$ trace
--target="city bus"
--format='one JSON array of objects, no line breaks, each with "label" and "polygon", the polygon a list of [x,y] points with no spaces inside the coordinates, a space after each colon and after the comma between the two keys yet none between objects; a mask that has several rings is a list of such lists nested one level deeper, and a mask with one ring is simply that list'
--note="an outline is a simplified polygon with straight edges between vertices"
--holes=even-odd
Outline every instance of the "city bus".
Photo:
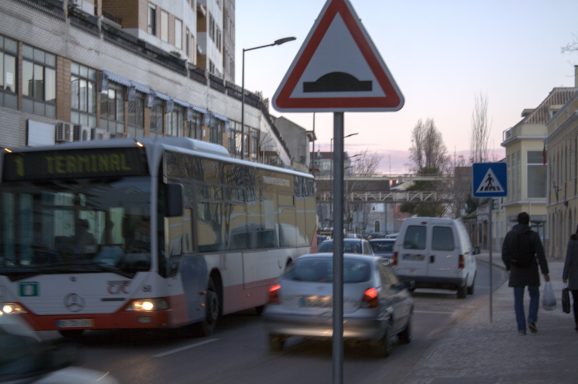
[{"label": "city bus", "polygon": [[314,180],[311,174],[233,158],[223,146],[186,138],[172,137],[152,137],[136,140],[131,138],[67,143],[41,147],[5,148],[0,155],[0,311],[22,317],[36,330],[55,330],[66,336],[78,336],[87,330],[184,328],[196,330],[203,335],[211,335],[220,316],[247,309],[262,310],[267,300],[267,290],[288,264],[314,246],[316,220]]}]

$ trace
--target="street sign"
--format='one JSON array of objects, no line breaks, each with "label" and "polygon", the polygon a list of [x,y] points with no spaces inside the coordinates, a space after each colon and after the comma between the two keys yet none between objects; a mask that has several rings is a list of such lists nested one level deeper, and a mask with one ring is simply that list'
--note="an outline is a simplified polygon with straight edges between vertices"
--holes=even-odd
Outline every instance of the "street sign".
[{"label": "street sign", "polygon": [[279,111],[302,112],[394,111],[401,109],[404,103],[404,98],[379,53],[348,0],[328,0],[325,5],[276,92],[273,98],[273,106]]},{"label": "street sign", "polygon": [[495,163],[474,163],[472,169],[473,170],[472,185],[473,195],[476,197],[498,197],[507,195],[507,164],[503,162],[497,162]]}]

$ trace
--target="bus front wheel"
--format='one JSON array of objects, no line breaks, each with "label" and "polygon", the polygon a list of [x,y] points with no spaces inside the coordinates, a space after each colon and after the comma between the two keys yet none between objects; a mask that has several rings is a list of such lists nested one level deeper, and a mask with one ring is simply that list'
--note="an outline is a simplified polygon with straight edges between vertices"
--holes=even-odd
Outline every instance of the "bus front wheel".
[{"label": "bus front wheel", "polygon": [[205,337],[213,334],[220,314],[220,300],[219,293],[216,287],[215,281],[211,278],[209,281],[206,293],[205,302],[205,316],[202,322],[198,324],[198,328],[200,335]]}]

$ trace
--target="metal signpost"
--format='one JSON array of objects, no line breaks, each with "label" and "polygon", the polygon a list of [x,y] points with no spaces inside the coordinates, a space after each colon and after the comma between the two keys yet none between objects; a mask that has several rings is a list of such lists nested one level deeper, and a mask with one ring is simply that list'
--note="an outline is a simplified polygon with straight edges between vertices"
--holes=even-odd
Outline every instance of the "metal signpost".
[{"label": "metal signpost", "polygon": [[490,287],[490,298],[489,302],[490,322],[493,322],[493,246],[492,242],[493,236],[492,216],[493,204],[493,197],[501,197],[507,195],[507,164],[503,162],[498,163],[474,163],[472,167],[473,176],[472,179],[472,188],[474,197],[490,197],[489,220],[489,241]]},{"label": "metal signpost", "polygon": [[344,147],[344,111],[397,111],[403,107],[404,98],[379,53],[348,0],[327,0],[313,26],[273,97],[273,105],[278,111],[297,112],[334,112],[333,180],[334,244],[333,267],[334,271],[333,286],[333,383],[339,384],[343,383],[343,255]]}]

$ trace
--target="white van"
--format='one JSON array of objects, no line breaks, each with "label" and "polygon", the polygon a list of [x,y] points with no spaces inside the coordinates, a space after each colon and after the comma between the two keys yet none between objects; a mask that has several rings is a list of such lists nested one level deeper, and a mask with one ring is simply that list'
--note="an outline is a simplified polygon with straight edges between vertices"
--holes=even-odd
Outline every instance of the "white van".
[{"label": "white van", "polygon": [[392,265],[400,280],[412,282],[415,288],[433,288],[457,290],[457,298],[465,298],[467,293],[473,294],[477,268],[476,260],[469,236],[461,220],[457,219],[433,217],[413,217],[407,219],[403,222],[394,246]]}]

